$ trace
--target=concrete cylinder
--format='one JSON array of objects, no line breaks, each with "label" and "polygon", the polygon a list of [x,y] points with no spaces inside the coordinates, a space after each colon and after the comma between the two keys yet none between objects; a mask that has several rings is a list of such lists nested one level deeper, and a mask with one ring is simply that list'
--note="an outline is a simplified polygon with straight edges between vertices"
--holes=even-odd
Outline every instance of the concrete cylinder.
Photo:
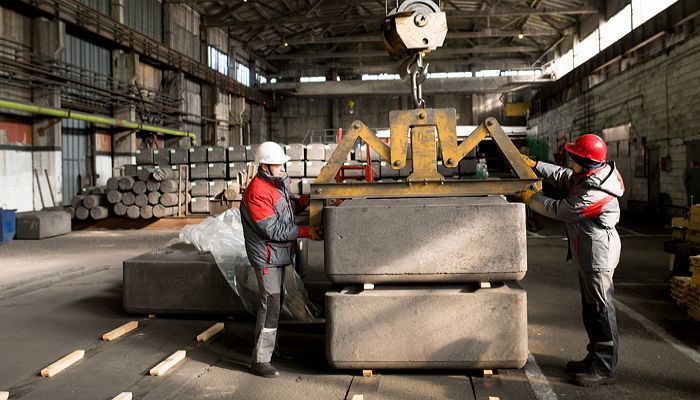
[{"label": "concrete cylinder", "polygon": [[132,205],[127,208],[127,212],[126,213],[127,217],[132,219],[136,219],[140,217],[140,207],[133,205]]},{"label": "concrete cylinder", "polygon": [[137,176],[140,181],[147,181],[151,176],[154,171],[154,168],[142,168],[137,171]]},{"label": "concrete cylinder", "polygon": [[173,193],[177,191],[178,189],[178,182],[174,180],[165,180],[160,183],[160,191],[163,193]]},{"label": "concrete cylinder", "polygon": [[133,205],[135,201],[135,194],[132,192],[123,192],[122,195],[121,202],[128,206]]},{"label": "concrete cylinder", "polygon": [[124,191],[131,190],[133,187],[135,181],[133,177],[129,176],[124,176],[119,178],[119,181],[118,185],[120,190]]},{"label": "concrete cylinder", "polygon": [[113,208],[114,211],[117,216],[122,216],[126,215],[127,210],[128,206],[120,202],[118,203],[116,203]]},{"label": "concrete cylinder", "polygon": [[122,193],[117,190],[110,190],[107,194],[107,199],[109,203],[114,204],[120,202],[122,197]]},{"label": "concrete cylinder", "polygon": [[139,207],[143,207],[147,205],[148,203],[148,196],[144,194],[139,194],[135,196],[134,206],[135,205]]},{"label": "concrete cylinder", "polygon": [[147,191],[152,192],[158,191],[160,187],[160,182],[153,179],[149,179],[146,183],[146,185]]},{"label": "concrete cylinder", "polygon": [[142,219],[149,219],[153,218],[153,208],[151,205],[147,205],[140,208],[140,215]]},{"label": "concrete cylinder", "polygon": [[71,201],[71,206],[76,209],[82,206],[82,202],[85,196],[83,195],[77,195],[73,197]]},{"label": "concrete cylinder", "polygon": [[152,205],[156,205],[159,204],[161,195],[161,193],[157,191],[153,191],[148,193],[148,203]]},{"label": "concrete cylinder", "polygon": [[161,204],[160,204],[153,206],[153,213],[154,217],[158,218],[162,218],[166,216],[175,215],[173,214],[177,211],[175,207],[166,207]]},{"label": "concrete cylinder", "polygon": [[83,200],[83,206],[86,208],[92,208],[100,206],[102,202],[102,196],[100,195],[87,195]]},{"label": "concrete cylinder", "polygon": [[114,190],[118,189],[119,185],[119,178],[121,177],[110,177],[107,181],[107,189],[110,190]]},{"label": "concrete cylinder", "polygon": [[90,211],[90,217],[95,220],[99,220],[107,218],[109,214],[109,212],[108,208],[100,206],[96,206],[98,207],[91,208]]},{"label": "concrete cylinder", "polygon": [[146,193],[147,189],[147,186],[146,182],[142,181],[136,181],[132,189],[134,193],[138,194],[142,194]]},{"label": "concrete cylinder", "polygon": [[90,216],[90,212],[87,208],[83,207],[78,207],[75,212],[76,218],[80,220],[86,220]]},{"label": "concrete cylinder", "polygon": [[[175,193],[163,193],[160,198],[160,202],[163,206],[168,207],[177,206],[178,202],[178,195]],[[182,204],[184,204],[186,200],[186,199],[183,195]]]}]

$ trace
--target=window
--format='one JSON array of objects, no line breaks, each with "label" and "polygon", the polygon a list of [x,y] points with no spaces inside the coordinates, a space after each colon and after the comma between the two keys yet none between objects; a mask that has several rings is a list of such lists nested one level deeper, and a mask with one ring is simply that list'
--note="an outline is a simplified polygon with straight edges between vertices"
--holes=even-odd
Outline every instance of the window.
[{"label": "window", "polygon": [[242,84],[246,86],[251,86],[250,77],[250,71],[249,67],[241,63],[237,63],[236,66],[236,75],[235,79]]},{"label": "window", "polygon": [[228,75],[229,67],[229,56],[216,48],[212,46],[208,46],[208,66],[224,75]]},{"label": "window", "polygon": [[553,63],[552,67],[552,71],[557,79],[565,75],[569,72],[574,69],[573,48],[563,55],[556,59]]},{"label": "window", "polygon": [[476,72],[475,76],[478,77],[495,77],[500,76],[501,72],[500,70],[481,70]]},{"label": "window", "polygon": [[632,0],[631,4],[632,8],[632,25],[633,29],[639,26],[677,1],[678,0]]},{"label": "window", "polygon": [[597,29],[584,39],[574,44],[574,68],[577,67],[586,61],[600,52],[600,44],[599,29]]},{"label": "window", "polygon": [[324,76],[311,76],[309,77],[300,77],[300,82],[304,83],[315,82],[324,82],[326,81],[326,77]]},{"label": "window", "polygon": [[266,84],[268,81],[267,77],[264,76],[264,75],[256,73],[256,82],[259,84]]},{"label": "window", "polygon": [[396,80],[400,79],[399,75],[397,74],[363,74],[361,77],[362,80]]},{"label": "window", "polygon": [[627,5],[627,6],[600,26],[600,49],[603,50],[623,37],[632,30],[632,10],[631,5]]}]

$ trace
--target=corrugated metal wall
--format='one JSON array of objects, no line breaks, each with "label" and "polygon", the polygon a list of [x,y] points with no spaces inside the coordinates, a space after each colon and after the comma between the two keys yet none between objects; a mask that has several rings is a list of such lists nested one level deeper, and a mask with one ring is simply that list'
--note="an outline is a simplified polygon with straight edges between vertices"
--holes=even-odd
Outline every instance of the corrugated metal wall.
[{"label": "corrugated metal wall", "polygon": [[110,16],[110,0],[81,0],[79,1],[89,7],[94,9],[105,15]]},{"label": "corrugated metal wall", "polygon": [[[183,94],[182,110],[188,113],[199,115],[201,115],[202,110],[201,89],[201,85],[196,81],[185,79],[185,82]],[[195,118],[190,116],[185,116],[183,119],[183,130],[197,134],[197,142],[201,144],[202,122]]]},{"label": "corrugated metal wall", "polygon": [[[69,67],[71,73],[80,73],[79,79],[90,84],[101,86],[108,86],[107,78],[111,77],[111,52],[110,50],[86,41],[67,33],[65,50],[61,53],[61,60],[67,63],[80,67],[84,70]],[[74,89],[64,89],[62,95],[63,97],[68,99],[72,102],[78,102],[88,104],[93,107],[104,108],[103,112],[109,112],[109,104],[105,104],[99,97],[83,91]]]},{"label": "corrugated metal wall", "polygon": [[88,134],[86,122],[72,119],[63,119],[61,122],[62,130],[61,134],[62,140],[62,183],[63,205],[70,205],[72,197],[78,193],[81,188],[79,182],[87,182],[87,156]]},{"label": "corrugated metal wall", "polygon": [[125,6],[124,13],[125,21],[125,25],[137,31],[158,41],[163,42],[162,2],[155,0],[125,0],[124,4]]}]

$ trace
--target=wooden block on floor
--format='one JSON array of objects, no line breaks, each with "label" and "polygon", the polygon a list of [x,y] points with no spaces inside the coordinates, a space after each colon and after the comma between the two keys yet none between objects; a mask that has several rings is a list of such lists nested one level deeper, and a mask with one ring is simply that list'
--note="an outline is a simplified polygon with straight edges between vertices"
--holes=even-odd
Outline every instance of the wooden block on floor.
[{"label": "wooden block on floor", "polygon": [[113,398],[112,400],[132,400],[133,394],[132,396],[132,392],[123,392]]},{"label": "wooden block on floor", "polygon": [[363,285],[363,290],[373,290],[374,288],[374,284],[370,283],[366,283],[364,284]]},{"label": "wooden block on floor", "polygon": [[491,288],[491,284],[488,282],[480,282],[480,288]]},{"label": "wooden block on floor", "polygon": [[139,323],[136,321],[131,321],[103,335],[102,338],[105,341],[111,341],[137,328]]},{"label": "wooden block on floor", "polygon": [[85,351],[83,350],[76,350],[59,360],[45,368],[41,370],[41,376],[46,377],[52,377],[74,364],[80,360],[84,357]]},{"label": "wooden block on floor", "polygon": [[150,370],[150,375],[155,376],[160,376],[164,374],[181,361],[185,358],[186,354],[186,350],[179,350],[174,353],[166,359]]},{"label": "wooden block on floor", "polygon": [[483,370],[483,375],[485,378],[489,378],[493,377],[493,370]]},{"label": "wooden block on floor", "polygon": [[0,391],[0,400],[7,400],[9,397],[9,392],[5,391]]},{"label": "wooden block on floor", "polygon": [[200,334],[196,338],[198,342],[204,342],[208,340],[219,332],[224,329],[224,323],[219,322],[213,325],[209,328]]},{"label": "wooden block on floor", "polygon": [[372,377],[373,375],[373,371],[371,370],[363,370],[362,373],[364,377]]},{"label": "wooden block on floor", "polygon": [[375,375],[371,377],[353,377],[349,388],[344,399],[349,400],[355,400],[359,399],[368,400],[372,400],[377,399],[381,379],[381,375]]},{"label": "wooden block on floor", "polygon": [[156,317],[156,315],[154,314],[149,314],[148,317],[148,319],[155,319]]},{"label": "wooden block on floor", "polygon": [[500,400],[500,397],[496,396],[490,396],[489,395],[488,400]]},{"label": "wooden block on floor", "polygon": [[364,400],[364,395],[360,394],[356,394],[358,395],[353,395],[351,399],[352,400]]}]

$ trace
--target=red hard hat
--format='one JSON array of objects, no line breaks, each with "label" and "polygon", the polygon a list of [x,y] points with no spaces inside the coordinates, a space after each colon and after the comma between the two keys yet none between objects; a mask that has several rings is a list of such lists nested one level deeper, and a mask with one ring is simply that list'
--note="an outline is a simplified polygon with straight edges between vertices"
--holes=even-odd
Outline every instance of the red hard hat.
[{"label": "red hard hat", "polygon": [[575,155],[597,162],[605,162],[607,155],[607,145],[599,136],[592,134],[585,134],[578,138],[575,143],[567,143],[565,146],[566,151]]}]

